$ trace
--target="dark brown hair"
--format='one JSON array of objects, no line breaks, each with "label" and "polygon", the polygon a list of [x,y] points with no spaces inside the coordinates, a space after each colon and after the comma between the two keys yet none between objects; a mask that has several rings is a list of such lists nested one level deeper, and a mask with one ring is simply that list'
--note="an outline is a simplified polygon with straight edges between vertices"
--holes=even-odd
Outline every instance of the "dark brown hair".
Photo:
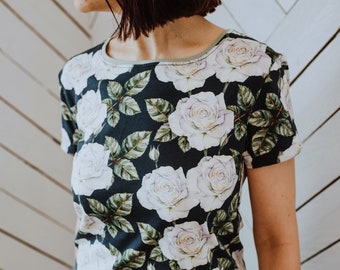
[{"label": "dark brown hair", "polygon": [[[221,0],[116,0],[120,6],[122,11],[121,16],[121,20],[116,31],[115,31],[114,35],[123,40],[132,37],[136,39],[143,35],[147,36],[149,32],[153,30],[158,26],[162,26],[169,22],[182,17],[189,17],[195,15],[199,15],[204,16],[214,11],[217,6],[221,4]],[[106,1],[110,7],[109,1],[107,0]]]}]

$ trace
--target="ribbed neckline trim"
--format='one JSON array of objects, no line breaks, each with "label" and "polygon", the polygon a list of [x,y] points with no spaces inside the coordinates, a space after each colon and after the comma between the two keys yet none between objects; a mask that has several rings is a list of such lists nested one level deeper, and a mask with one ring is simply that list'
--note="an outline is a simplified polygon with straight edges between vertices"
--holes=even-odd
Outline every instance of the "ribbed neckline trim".
[{"label": "ribbed neckline trim", "polygon": [[185,63],[198,60],[202,58],[204,56],[210,53],[215,47],[230,31],[226,30],[224,30],[212,44],[207,48],[203,51],[190,57],[183,58],[167,59],[163,59],[141,60],[127,60],[117,59],[113,58],[107,54],[106,50],[108,44],[111,39],[110,38],[105,41],[101,49],[101,55],[104,61],[107,63],[114,65],[124,65],[128,66],[141,65],[157,63],[163,63],[167,64],[172,63]]}]

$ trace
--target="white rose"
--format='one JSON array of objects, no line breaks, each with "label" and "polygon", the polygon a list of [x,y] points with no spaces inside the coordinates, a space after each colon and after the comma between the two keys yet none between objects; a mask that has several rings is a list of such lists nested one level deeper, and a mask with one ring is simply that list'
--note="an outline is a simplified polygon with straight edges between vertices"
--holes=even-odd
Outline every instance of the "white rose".
[{"label": "white rose", "polygon": [[109,149],[105,151],[103,146],[97,143],[92,143],[83,145],[80,151],[75,155],[73,163],[72,178],[71,183],[75,194],[88,196],[92,194],[94,190],[101,189],[106,189],[111,186],[112,170],[108,165],[108,162],[110,153]]},{"label": "white rose", "polygon": [[63,86],[66,90],[71,90],[73,87],[78,96],[87,85],[87,79],[93,74],[92,63],[92,54],[85,53],[74,57],[67,62],[64,67],[61,76],[61,82]]},{"label": "white rose", "polygon": [[104,229],[106,225],[99,219],[96,217],[87,215],[84,210],[82,206],[74,202],[74,208],[77,215],[80,221],[79,226],[79,230],[84,233],[89,233],[93,235],[104,235]]},{"label": "white rose", "polygon": [[86,141],[91,135],[101,130],[101,125],[106,117],[106,113],[107,109],[106,105],[102,103],[101,99],[101,95],[99,91],[95,92],[94,90],[89,90],[91,91],[87,91],[77,103],[77,110],[76,119],[78,128],[84,132],[84,140]]},{"label": "white rose", "polygon": [[183,172],[182,168],[175,170],[169,166],[165,166],[154,170],[152,172],[145,175],[142,180],[142,185],[137,194],[137,198],[142,206],[148,209],[155,209],[160,217],[168,222],[187,217],[190,210],[199,203],[198,199],[196,198],[196,194],[191,193],[188,187],[188,184]]},{"label": "white rose", "polygon": [[183,92],[187,92],[196,88],[201,87],[204,85],[206,79],[216,73],[206,59],[203,60],[185,64],[170,64],[166,65],[163,63],[158,64],[155,68],[155,72],[157,77],[160,81],[167,82],[173,82],[176,89]]},{"label": "white rose", "polygon": [[280,162],[283,162],[288,160],[289,159],[298,155],[302,148],[302,144],[299,136],[297,135],[295,135],[293,139],[292,144],[289,148],[282,152],[280,152],[278,158]]},{"label": "white rose", "polygon": [[63,128],[61,128],[61,149],[66,152],[67,152],[69,147],[71,144],[70,138],[69,137],[65,129]]},{"label": "white rose", "polygon": [[243,159],[247,169],[248,168],[253,168],[252,165],[253,158],[252,157],[249,153],[248,151],[244,151],[242,154]]},{"label": "white rose", "polygon": [[293,107],[290,95],[289,88],[290,88],[289,81],[289,73],[287,69],[286,71],[285,69],[284,74],[278,81],[278,87],[280,90],[280,99],[283,106],[285,110],[289,112],[291,119],[293,119],[294,112],[293,111]]},{"label": "white rose", "polygon": [[224,97],[222,93],[216,96],[211,92],[200,92],[200,93],[190,96],[190,98],[183,98],[177,103],[176,110],[171,114],[170,114],[168,119],[171,130],[176,134],[180,136],[186,136],[191,147],[201,150],[214,146],[218,146],[222,137],[233,129],[234,125],[234,113],[226,108]]},{"label": "white rose", "polygon": [[109,249],[108,249],[96,239],[91,245],[91,242],[84,239],[79,239],[81,240],[77,240],[78,245],[77,256],[77,270],[106,270],[112,270],[114,264],[116,260],[116,256],[112,255]]},{"label": "white rose", "polygon": [[131,69],[132,68],[120,65],[116,65],[110,64],[105,62],[102,56],[102,51],[100,50],[94,54],[93,58],[93,62],[94,76],[95,76],[97,80],[112,80],[116,78],[119,75],[126,72],[130,71]]},{"label": "white rose", "polygon": [[243,259],[243,249],[235,251],[232,254],[232,258],[233,258],[238,268],[236,269],[241,270],[246,270],[246,269]]},{"label": "white rose", "polygon": [[203,157],[197,167],[190,169],[187,174],[187,178],[189,183],[189,186],[193,188],[199,198],[201,207],[207,212],[208,212],[221,207],[225,201],[229,198],[237,182],[238,177],[236,171],[234,160],[231,156],[221,155],[223,156]]},{"label": "white rose", "polygon": [[169,227],[164,230],[164,236],[159,241],[159,245],[163,254],[170,260],[176,260],[181,269],[191,269],[200,265],[204,265],[208,263],[208,252],[219,244],[215,235],[209,233],[208,227],[206,222],[201,225],[195,221],[191,222],[186,222],[182,224],[178,224],[173,227]]},{"label": "white rose", "polygon": [[227,38],[221,45],[215,53],[210,56],[215,61],[217,70],[216,71],[216,76],[221,82],[236,81],[243,82],[250,76],[262,76],[268,73],[271,63],[271,58],[266,53],[266,45],[253,40],[238,38],[235,39],[231,38]]}]

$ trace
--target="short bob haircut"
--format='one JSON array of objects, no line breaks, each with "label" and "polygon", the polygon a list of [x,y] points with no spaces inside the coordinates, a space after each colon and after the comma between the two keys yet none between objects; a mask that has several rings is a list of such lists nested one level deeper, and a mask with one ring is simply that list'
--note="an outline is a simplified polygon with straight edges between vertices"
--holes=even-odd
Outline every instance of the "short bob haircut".
[{"label": "short bob haircut", "polygon": [[[117,0],[117,2],[121,8],[121,19],[117,29],[113,36],[117,37],[122,40],[125,40],[131,37],[137,39],[142,35],[148,36],[148,33],[156,28],[156,27],[165,25],[169,22],[182,17],[189,17],[195,15],[204,16],[214,11],[217,6],[221,4],[221,0]],[[111,7],[108,0],[106,1],[112,11]]]}]

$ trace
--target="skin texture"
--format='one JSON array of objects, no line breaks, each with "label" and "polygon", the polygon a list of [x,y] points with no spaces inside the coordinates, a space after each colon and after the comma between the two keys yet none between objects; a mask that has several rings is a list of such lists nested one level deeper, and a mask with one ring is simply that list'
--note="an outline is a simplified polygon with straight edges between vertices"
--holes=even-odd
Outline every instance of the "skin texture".
[{"label": "skin texture", "polygon": [[[300,270],[300,261],[295,205],[295,187],[294,158],[282,163],[255,169],[247,170],[249,185],[249,189],[252,207],[254,234],[260,270]],[[142,36],[137,40],[131,38],[124,42],[117,39],[112,39],[107,48],[107,52],[112,58],[136,61],[140,60],[171,59],[190,57],[203,51],[211,45],[221,34],[224,30],[199,16],[193,16],[189,18],[180,18],[162,27],[158,27],[147,36]],[[110,11],[105,0],[74,0],[75,7],[81,12],[100,11]],[[115,0],[110,0],[110,4],[115,12],[119,13],[119,7]]]},{"label": "skin texture", "polygon": [[294,158],[280,164],[254,169],[248,169],[248,175],[249,189],[253,215],[253,226],[255,242],[257,251],[260,270],[268,270],[272,269],[279,270],[300,270],[299,255],[298,230],[297,227],[295,207],[295,185]]}]

